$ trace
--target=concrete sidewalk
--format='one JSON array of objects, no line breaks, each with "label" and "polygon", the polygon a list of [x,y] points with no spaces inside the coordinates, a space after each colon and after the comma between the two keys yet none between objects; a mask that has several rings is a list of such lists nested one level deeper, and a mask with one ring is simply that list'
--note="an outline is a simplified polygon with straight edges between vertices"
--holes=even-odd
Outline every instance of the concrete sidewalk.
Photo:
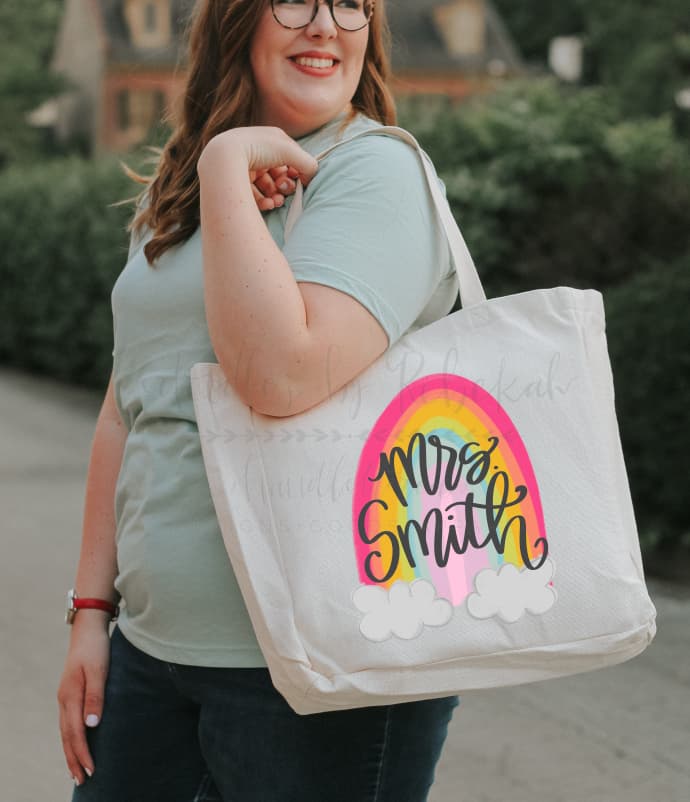
[{"label": "concrete sidewalk", "polygon": [[[651,580],[648,584],[659,613],[657,638],[642,655],[620,666],[574,677],[510,689],[467,693],[456,710],[429,802],[689,802],[690,791],[690,588]],[[56,693],[68,642],[68,631],[63,622],[65,592],[73,583],[79,551],[84,487],[92,435],[101,400],[97,394],[0,368],[0,493],[3,558],[0,564],[0,778],[0,802],[63,802],[70,798],[71,788],[59,738]]]}]

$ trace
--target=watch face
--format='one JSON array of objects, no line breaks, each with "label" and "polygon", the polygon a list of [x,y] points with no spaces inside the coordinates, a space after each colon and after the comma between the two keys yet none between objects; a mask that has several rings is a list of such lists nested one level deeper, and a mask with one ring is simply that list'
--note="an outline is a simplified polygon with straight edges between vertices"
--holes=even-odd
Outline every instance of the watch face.
[{"label": "watch face", "polygon": [[67,595],[67,599],[65,619],[66,624],[72,625],[76,611],[74,604],[74,600],[76,596],[74,589],[70,589]]}]

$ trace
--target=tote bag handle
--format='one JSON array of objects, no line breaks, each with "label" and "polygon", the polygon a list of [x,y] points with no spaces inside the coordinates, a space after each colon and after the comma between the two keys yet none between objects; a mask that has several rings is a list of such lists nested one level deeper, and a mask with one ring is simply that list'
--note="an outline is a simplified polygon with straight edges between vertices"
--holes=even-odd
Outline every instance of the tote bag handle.
[{"label": "tote bag handle", "polygon": [[[461,307],[466,308],[487,300],[475,265],[462,235],[452,214],[447,200],[441,191],[430,159],[413,136],[406,130],[396,126],[379,126],[356,134],[349,138],[336,143],[323,151],[316,157],[319,161],[336,148],[360,137],[371,135],[390,135],[399,138],[414,148],[419,155],[436,211],[447,240],[458,279]],[[283,238],[287,241],[302,210],[303,185],[298,181],[295,193],[286,220]]]}]

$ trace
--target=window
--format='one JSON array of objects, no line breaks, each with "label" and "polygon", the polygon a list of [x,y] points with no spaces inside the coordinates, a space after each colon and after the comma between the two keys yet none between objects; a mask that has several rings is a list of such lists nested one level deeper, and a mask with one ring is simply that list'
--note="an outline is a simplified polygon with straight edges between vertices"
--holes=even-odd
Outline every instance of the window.
[{"label": "window", "polygon": [[161,120],[165,104],[165,95],[163,91],[159,89],[138,89],[129,91],[129,117],[131,125],[137,128],[147,130],[152,126],[158,124]]},{"label": "window", "polygon": [[150,49],[165,47],[171,44],[173,38],[171,0],[125,0],[117,0],[116,5],[123,6],[124,13],[129,39],[135,48]]},{"label": "window", "polygon": [[434,8],[432,12],[437,29],[449,55],[457,57],[477,56],[482,54],[485,48],[486,28],[486,14],[483,0],[456,0],[452,3]]},{"label": "window", "polygon": [[145,6],[145,31],[148,33],[154,33],[157,29],[157,9],[156,4],[152,2],[148,2]]},{"label": "window", "polygon": [[129,93],[127,89],[121,90],[117,93],[117,125],[120,130],[125,130],[129,128],[131,123],[129,100]]}]

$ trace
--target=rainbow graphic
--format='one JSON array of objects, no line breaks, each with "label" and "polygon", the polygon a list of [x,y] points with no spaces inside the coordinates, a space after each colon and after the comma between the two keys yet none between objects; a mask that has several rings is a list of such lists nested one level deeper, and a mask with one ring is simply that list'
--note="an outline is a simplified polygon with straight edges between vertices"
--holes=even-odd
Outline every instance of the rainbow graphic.
[{"label": "rainbow graphic", "polygon": [[540,495],[531,462],[520,435],[498,400],[476,383],[454,374],[440,373],[423,377],[405,387],[388,405],[374,425],[361,452],[354,484],[352,519],[356,560],[361,583],[388,589],[398,580],[410,583],[419,578],[432,582],[438,596],[458,607],[473,592],[475,575],[488,568],[497,571],[505,564],[536,571],[546,560],[548,551]]}]

